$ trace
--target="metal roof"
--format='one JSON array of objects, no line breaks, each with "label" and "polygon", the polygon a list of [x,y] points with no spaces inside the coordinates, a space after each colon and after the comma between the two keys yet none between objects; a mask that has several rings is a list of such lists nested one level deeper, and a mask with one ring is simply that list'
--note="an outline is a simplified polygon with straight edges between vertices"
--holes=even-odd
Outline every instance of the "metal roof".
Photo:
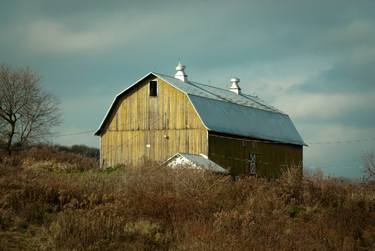
[{"label": "metal roof", "polygon": [[184,82],[171,76],[165,75],[166,74],[155,73],[158,77],[166,81],[187,94],[204,97],[206,98],[234,103],[240,105],[271,111],[282,113],[281,111],[267,104],[256,96],[245,94],[237,94],[225,89],[208,85],[202,84],[192,81]]},{"label": "metal roof", "polygon": [[198,168],[210,171],[222,173],[228,173],[228,171],[219,165],[212,161],[206,156],[202,154],[178,153],[177,153],[171,157],[162,164],[170,167],[175,168],[179,166],[190,166],[194,168]]},{"label": "metal roof", "polygon": [[284,113],[255,96],[244,94],[237,94],[228,90],[191,81],[184,82],[171,76],[163,74],[151,72],[117,95],[95,135],[100,135],[101,130],[103,129],[104,123],[119,97],[124,94],[132,87],[148,76],[153,75],[167,82],[187,95],[206,128],[211,131],[255,138],[259,139],[299,145],[306,145],[287,114]]},{"label": "metal roof", "polygon": [[192,103],[196,109],[203,122],[209,130],[224,133],[244,136],[261,139],[293,144],[302,145],[305,144],[294,126],[288,115],[280,113],[238,105],[233,103],[209,99],[193,95],[188,95]]}]

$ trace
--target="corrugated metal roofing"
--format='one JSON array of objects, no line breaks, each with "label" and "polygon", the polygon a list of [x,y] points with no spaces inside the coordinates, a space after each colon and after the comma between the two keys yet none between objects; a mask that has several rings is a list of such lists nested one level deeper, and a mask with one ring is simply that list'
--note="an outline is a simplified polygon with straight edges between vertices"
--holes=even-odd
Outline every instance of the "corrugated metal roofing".
[{"label": "corrugated metal roofing", "polygon": [[209,99],[193,95],[189,95],[190,100],[196,109],[199,115],[208,129],[217,132],[246,136],[254,138],[301,145],[305,144],[294,126],[288,115],[283,114],[260,109],[252,108],[232,103]]},{"label": "corrugated metal roofing", "polygon": [[238,95],[228,90],[191,81],[184,82],[171,76],[165,75],[166,74],[155,73],[158,77],[163,79],[177,88],[184,92],[188,94],[194,95],[207,98],[234,103],[240,105],[261,109],[271,111],[282,113],[281,111],[267,104],[263,101],[257,97],[246,94],[242,94]]},{"label": "corrugated metal roofing", "polygon": [[151,74],[164,80],[187,95],[197,112],[206,128],[211,131],[255,138],[292,144],[306,145],[296,129],[288,115],[273,107],[257,97],[246,94],[236,94],[228,90],[212,86],[197,83],[192,81],[184,82],[171,76],[163,74],[151,72],[126,89],[117,96],[95,135],[99,135],[104,125],[105,120],[118,98],[132,87]]},{"label": "corrugated metal roofing", "polygon": [[228,173],[228,171],[219,165],[214,162],[210,160],[205,156],[196,154],[184,153],[177,153],[171,157],[166,161],[163,164],[172,167],[176,167],[176,166],[189,164],[197,168],[201,168],[205,170],[222,173]]},{"label": "corrugated metal roofing", "polygon": [[192,81],[186,82],[177,79],[167,75],[156,73],[158,77],[163,79],[187,94],[207,129],[218,132],[280,142],[301,145],[305,144],[288,115],[269,105],[257,97],[245,94],[237,94],[225,89],[197,83]]}]

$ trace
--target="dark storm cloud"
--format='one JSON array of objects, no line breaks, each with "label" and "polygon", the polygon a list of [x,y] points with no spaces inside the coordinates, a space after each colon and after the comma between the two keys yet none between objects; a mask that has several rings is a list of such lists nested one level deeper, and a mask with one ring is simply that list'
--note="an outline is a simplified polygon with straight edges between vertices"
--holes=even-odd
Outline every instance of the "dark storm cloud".
[{"label": "dark storm cloud", "polygon": [[[375,133],[375,123],[372,108],[375,104],[371,97],[375,92],[375,14],[375,1],[304,1],[294,0],[278,1],[274,0],[252,1],[110,1],[86,1],[14,0],[2,1],[0,13],[0,62],[18,65],[28,65],[42,76],[45,87],[60,97],[64,114],[64,124],[61,130],[72,131],[92,129],[97,126],[115,94],[150,70],[172,74],[179,57],[186,64],[189,76],[194,80],[211,80],[222,87],[233,73],[239,75],[244,90],[254,91],[268,97],[295,118],[296,125],[309,140],[317,141],[328,136],[339,137],[362,137]],[[322,152],[313,147],[306,150],[306,160],[313,164]],[[97,139],[88,136],[77,143],[97,144]],[[324,152],[331,152],[326,161],[332,156],[340,157],[340,147]],[[76,139],[70,138],[59,142],[74,144]],[[345,150],[347,158],[360,153]],[[87,114],[83,120],[81,113]]]},{"label": "dark storm cloud", "polygon": [[333,65],[331,69],[322,72],[317,76],[307,81],[297,89],[293,90],[298,91],[321,93],[364,93],[375,90],[375,58],[372,58],[368,60],[363,60],[360,62],[354,62],[349,60],[340,62]]},{"label": "dark storm cloud", "polygon": [[[328,125],[337,124],[348,127],[359,129],[373,129],[375,124],[374,109],[372,105],[368,107],[358,109],[355,107],[348,111],[343,109],[343,112],[336,115],[336,116],[321,118],[317,119],[317,117],[313,116],[307,116],[301,119],[295,120],[296,122],[314,124],[321,125]],[[329,100],[327,100],[327,106],[329,106]]]},{"label": "dark storm cloud", "polygon": [[[114,36],[121,31],[129,31],[131,36],[125,44],[118,43],[115,48],[109,44],[109,48],[113,50],[113,55],[110,50],[106,57],[110,58],[119,55],[130,58],[138,57],[140,61],[146,60],[150,53],[164,57],[172,58],[181,57],[200,68],[211,64],[217,67],[233,64],[272,62],[279,60],[304,56],[308,58],[312,55],[330,56],[334,51],[340,53],[340,43],[332,38],[332,34],[358,20],[373,20],[370,9],[375,6],[371,1],[358,3],[338,4],[338,1],[305,2],[297,1],[283,1],[282,5],[274,1],[195,1],[189,2],[147,1],[24,1],[19,4],[21,20],[29,18],[28,22],[44,20],[61,23],[66,30],[73,33],[77,32],[92,31],[97,26],[103,25],[102,29],[114,31],[110,34],[105,33],[101,36]],[[155,19],[143,27],[138,25],[146,18]],[[138,29],[145,34],[140,38],[131,32]],[[16,14],[12,21],[17,22]],[[168,65],[161,62],[161,67]],[[112,17],[115,24],[110,21]],[[96,54],[97,50],[90,53]]]}]

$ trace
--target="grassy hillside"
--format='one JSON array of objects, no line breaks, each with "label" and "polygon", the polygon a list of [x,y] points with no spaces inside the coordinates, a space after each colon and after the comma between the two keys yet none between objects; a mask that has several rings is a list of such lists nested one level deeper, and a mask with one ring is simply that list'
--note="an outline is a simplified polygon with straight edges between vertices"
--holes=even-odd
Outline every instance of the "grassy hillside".
[{"label": "grassy hillside", "polygon": [[336,179],[325,179],[318,175],[302,178],[293,170],[286,172],[281,179],[274,181],[246,178],[234,182],[229,177],[193,170],[172,170],[150,165],[139,168],[125,167],[103,171],[98,169],[94,159],[50,149],[35,149],[12,158],[2,159],[0,171],[0,241],[2,250],[223,250],[375,250],[375,188],[373,184],[357,183]]}]

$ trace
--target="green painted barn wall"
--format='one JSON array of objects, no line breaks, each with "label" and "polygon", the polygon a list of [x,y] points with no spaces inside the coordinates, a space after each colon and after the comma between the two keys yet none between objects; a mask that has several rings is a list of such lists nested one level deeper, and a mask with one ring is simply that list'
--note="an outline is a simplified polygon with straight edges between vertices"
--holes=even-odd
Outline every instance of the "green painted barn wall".
[{"label": "green painted barn wall", "polygon": [[264,177],[275,178],[279,176],[282,169],[288,167],[297,166],[302,168],[302,160],[303,150],[302,146],[287,144],[275,143],[230,136],[209,132],[209,151],[208,155],[210,159],[229,170],[233,176],[245,174],[249,173],[249,158],[251,153],[256,153],[256,162],[257,176]]}]

